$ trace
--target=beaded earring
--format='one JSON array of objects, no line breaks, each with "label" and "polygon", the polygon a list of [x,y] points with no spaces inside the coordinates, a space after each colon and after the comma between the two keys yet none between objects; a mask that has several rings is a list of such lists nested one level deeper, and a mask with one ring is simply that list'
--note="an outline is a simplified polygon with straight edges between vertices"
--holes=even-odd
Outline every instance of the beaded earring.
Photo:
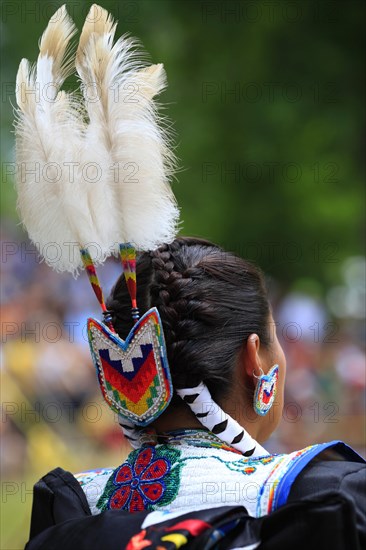
[{"label": "beaded earring", "polygon": [[260,367],[261,374],[258,377],[253,371],[253,375],[257,380],[253,401],[253,406],[256,413],[261,416],[265,416],[272,406],[276,396],[277,390],[277,386],[279,371],[279,367],[276,363],[268,372],[266,375]]}]

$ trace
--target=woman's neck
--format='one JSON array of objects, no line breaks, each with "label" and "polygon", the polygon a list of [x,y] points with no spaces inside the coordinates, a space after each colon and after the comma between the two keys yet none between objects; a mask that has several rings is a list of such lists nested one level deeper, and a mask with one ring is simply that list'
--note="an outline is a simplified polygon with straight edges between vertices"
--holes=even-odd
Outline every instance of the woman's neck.
[{"label": "woman's neck", "polygon": [[176,408],[171,411],[165,411],[152,425],[156,432],[160,433],[184,429],[202,429],[203,427],[191,410],[185,406],[183,407]]}]

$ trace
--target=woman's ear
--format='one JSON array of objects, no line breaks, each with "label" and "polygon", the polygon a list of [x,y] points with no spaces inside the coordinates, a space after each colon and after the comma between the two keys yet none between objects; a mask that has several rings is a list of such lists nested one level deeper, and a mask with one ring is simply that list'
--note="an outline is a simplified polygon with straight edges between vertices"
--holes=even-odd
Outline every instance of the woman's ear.
[{"label": "woman's ear", "polygon": [[248,337],[243,356],[244,365],[247,376],[251,378],[253,377],[253,372],[256,376],[260,376],[262,367],[263,367],[262,362],[260,358],[260,339],[257,334],[253,333]]}]

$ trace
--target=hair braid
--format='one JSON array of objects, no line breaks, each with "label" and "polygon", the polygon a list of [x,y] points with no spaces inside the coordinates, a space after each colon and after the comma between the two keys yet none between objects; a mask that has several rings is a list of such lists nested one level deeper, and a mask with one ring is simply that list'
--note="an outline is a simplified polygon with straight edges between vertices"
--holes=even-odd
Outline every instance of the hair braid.
[{"label": "hair braid", "polygon": [[[150,252],[140,253],[137,262],[137,301],[141,314],[154,306],[158,308],[163,325],[170,368],[175,389],[193,387],[204,381],[214,398],[218,402],[230,388],[237,355],[241,347],[251,333],[256,331],[264,345],[268,345],[269,306],[261,272],[251,264],[205,240],[181,237]],[[132,327],[127,289],[122,275],[116,284],[106,305],[113,313],[113,325],[123,339]],[[171,404],[181,402],[178,397]]]},{"label": "hair braid", "polygon": [[[175,387],[185,387],[196,384],[191,375],[187,381],[189,354],[189,333],[194,332],[194,324],[198,323],[189,317],[190,303],[193,299],[192,294],[192,268],[189,267],[183,271],[177,271],[187,266],[181,265],[175,265],[174,259],[182,246],[188,243],[184,240],[177,239],[170,245],[163,245],[151,253],[153,272],[153,281],[150,288],[152,303],[157,306],[161,314],[168,351],[169,362],[172,366]],[[199,376],[195,378],[199,384]],[[190,288],[189,292],[184,291]]]}]

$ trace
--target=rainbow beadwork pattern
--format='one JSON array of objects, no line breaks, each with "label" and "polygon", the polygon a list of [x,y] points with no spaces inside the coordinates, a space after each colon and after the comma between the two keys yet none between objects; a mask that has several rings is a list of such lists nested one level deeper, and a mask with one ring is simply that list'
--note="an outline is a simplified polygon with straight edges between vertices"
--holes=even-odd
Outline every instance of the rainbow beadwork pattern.
[{"label": "rainbow beadwork pattern", "polygon": [[96,270],[91,257],[87,249],[80,249],[80,252],[83,263],[90,282],[94,292],[97,298],[99,303],[104,311],[106,310],[105,302],[102,289],[97,275]]},{"label": "rainbow beadwork pattern", "polygon": [[326,443],[311,445],[299,450],[293,452],[289,454],[277,455],[273,463],[273,467],[261,488],[257,502],[257,508],[256,513],[257,517],[269,514],[286,503],[292,484],[298,475],[312,459],[326,449],[336,448],[340,442],[338,441],[332,441]]},{"label": "rainbow beadwork pattern", "polygon": [[162,325],[157,308],[152,308],[141,317],[133,327],[125,341],[112,331],[104,324],[92,318],[88,318],[88,337],[93,361],[97,371],[99,384],[104,398],[112,410],[124,418],[139,426],[146,426],[158,417],[165,409],[171,400],[173,389],[167,359],[166,349]]},{"label": "rainbow beadwork pattern", "polygon": [[136,251],[134,247],[129,243],[119,244],[120,256],[121,260],[124,274],[127,286],[131,299],[133,307],[136,307]]},{"label": "rainbow beadwork pattern", "polygon": [[262,416],[266,415],[272,406],[276,395],[279,370],[279,367],[276,363],[269,371],[267,375],[263,375],[258,378],[258,382],[255,389],[253,405],[254,409],[257,414]]}]

